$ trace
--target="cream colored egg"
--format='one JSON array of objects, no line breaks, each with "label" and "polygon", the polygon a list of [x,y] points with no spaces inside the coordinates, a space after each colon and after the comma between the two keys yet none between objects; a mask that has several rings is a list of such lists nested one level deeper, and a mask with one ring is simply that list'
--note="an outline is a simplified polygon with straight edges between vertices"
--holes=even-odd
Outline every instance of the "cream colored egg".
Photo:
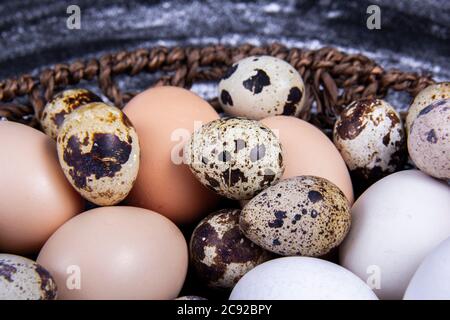
[{"label": "cream colored egg", "polygon": [[399,115],[391,105],[384,100],[374,99],[358,100],[349,105],[340,115],[335,124],[333,134],[333,140],[350,170],[355,177],[374,182],[384,176],[399,170],[402,166],[406,158],[406,141],[402,123]]},{"label": "cream colored egg", "polygon": [[47,270],[40,265],[29,259],[20,256],[8,254],[0,254],[0,300],[54,300],[57,296],[57,287],[55,281]]},{"label": "cream colored egg", "polygon": [[130,191],[134,183],[139,169],[140,149],[137,135],[132,125],[125,115],[117,108],[101,103],[93,103],[78,108],[68,115],[61,128],[57,140],[57,147],[60,164],[67,178],[75,189],[86,199],[98,205],[113,205],[124,199]]},{"label": "cream colored egg", "polygon": [[240,118],[222,118],[208,123],[193,133],[184,150],[185,163],[189,164],[191,170],[202,184],[222,195],[232,199],[249,199],[260,191],[277,182],[283,174],[284,168],[281,144],[273,132],[268,128],[257,121]]},{"label": "cream colored egg", "polygon": [[428,106],[433,102],[437,100],[450,98],[450,82],[443,82],[428,86],[417,94],[408,110],[408,113],[406,119],[406,130],[409,135],[411,125],[421,110]]},{"label": "cream colored egg", "polygon": [[260,193],[244,206],[240,218],[240,227],[245,236],[266,250],[282,255],[322,256],[340,244],[349,230],[351,221],[350,210],[347,199],[341,190],[327,179],[311,176],[300,176],[283,180]]},{"label": "cream colored egg", "polygon": [[188,265],[188,253],[186,241],[182,233],[170,220],[155,212],[140,208],[121,206],[112,206],[92,209],[75,217],[59,228],[46,243],[39,254],[37,261],[52,274],[58,286],[58,300],[89,300],[93,299],[108,300],[144,300],[173,299],[178,297],[186,276]]},{"label": "cream colored egg", "polygon": [[208,286],[214,288],[232,288],[241,277],[250,270],[259,264],[270,259],[272,255],[249,240],[243,235],[239,228],[239,223],[240,209],[223,209],[219,211],[211,214],[200,222],[193,232],[190,243],[190,253],[192,264],[197,272],[199,278]]},{"label": "cream colored egg", "polygon": [[269,56],[252,56],[241,60],[233,64],[219,83],[219,100],[225,112],[231,115],[236,116],[244,117],[257,120],[270,116],[279,115],[289,115],[298,116],[302,110],[306,101],[305,88],[302,78],[295,68],[288,63],[281,59]]},{"label": "cream colored egg", "polygon": [[408,148],[409,154],[415,165],[424,172],[436,178],[443,179],[450,179],[450,99],[438,100],[421,110],[413,122],[410,129],[410,133],[408,137]]},{"label": "cream colored egg", "polygon": [[96,95],[92,92],[86,89],[70,89],[59,93],[52,98],[46,105],[43,111],[40,123],[44,132],[52,138],[56,140],[58,133],[58,131],[67,115],[71,113],[75,109],[83,105],[94,102],[102,102],[101,98]]}]

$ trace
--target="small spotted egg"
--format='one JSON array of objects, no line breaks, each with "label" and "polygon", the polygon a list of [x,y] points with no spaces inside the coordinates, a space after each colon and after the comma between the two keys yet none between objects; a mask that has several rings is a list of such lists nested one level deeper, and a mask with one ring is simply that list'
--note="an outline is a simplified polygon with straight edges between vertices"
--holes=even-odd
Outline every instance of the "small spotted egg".
[{"label": "small spotted egg", "polygon": [[57,147],[60,164],[67,178],[74,188],[86,199],[98,205],[114,205],[125,198],[133,186],[139,169],[140,151],[139,142],[136,132],[128,118],[117,108],[101,103],[91,103],[76,109],[67,117],[59,131],[57,139]]},{"label": "small spotted egg", "polygon": [[233,287],[242,276],[257,265],[270,259],[271,254],[256,245],[249,240],[245,238],[239,228],[239,220],[240,210],[236,209],[224,209],[210,215],[201,221],[194,231],[191,238],[190,247],[191,261],[199,276],[209,287],[225,289]]},{"label": "small spotted egg", "polygon": [[444,82],[438,83],[428,86],[417,94],[408,110],[406,121],[406,126],[407,134],[409,134],[411,125],[421,110],[428,106],[433,102],[437,100],[446,99],[450,99],[450,82]]},{"label": "small spotted egg", "polygon": [[240,218],[240,227],[245,236],[258,245],[265,249],[284,256],[298,255],[315,257],[324,255],[341,243],[349,230],[351,221],[349,204],[343,192],[331,182],[323,178],[312,176],[298,176],[283,180],[265,190],[252,199],[242,210]]},{"label": "small spotted egg", "polygon": [[408,136],[408,150],[411,158],[416,166],[422,171],[433,177],[441,179],[450,179],[450,99],[443,99],[434,102],[420,111],[410,127],[410,132]]},{"label": "small spotted egg", "polygon": [[49,272],[43,268],[43,267],[31,260],[23,257],[7,254],[0,254],[0,300],[55,300],[57,296],[57,289],[56,284]]},{"label": "small spotted egg", "polygon": [[175,299],[173,300],[208,300],[205,298],[197,296],[190,295],[188,296],[182,296]]},{"label": "small spotted egg", "polygon": [[305,87],[301,76],[293,66],[281,59],[269,56],[252,56],[234,63],[219,83],[219,100],[225,112],[233,116],[245,117],[250,119],[259,120],[269,116],[282,115],[288,115],[299,116],[306,102]]},{"label": "small spotted egg", "polygon": [[284,172],[282,149],[280,142],[274,133],[268,128],[257,121],[240,118],[221,118],[204,125],[193,133],[184,150],[185,163],[189,164],[191,170],[203,185],[228,198],[239,200],[252,198],[258,192],[277,182]]},{"label": "small spotted egg", "polygon": [[373,182],[383,177],[400,169],[406,159],[406,153],[405,136],[401,120],[399,115],[392,106],[383,100],[375,99],[363,99],[355,101],[342,111],[334,126],[333,137],[334,142],[354,177]]},{"label": "small spotted egg", "polygon": [[42,128],[47,135],[56,140],[59,128],[61,127],[65,117],[75,109],[83,105],[94,102],[102,102],[101,98],[96,95],[92,92],[86,89],[70,89],[61,92],[53,97],[54,98],[47,103],[43,111],[40,123],[41,123]]}]

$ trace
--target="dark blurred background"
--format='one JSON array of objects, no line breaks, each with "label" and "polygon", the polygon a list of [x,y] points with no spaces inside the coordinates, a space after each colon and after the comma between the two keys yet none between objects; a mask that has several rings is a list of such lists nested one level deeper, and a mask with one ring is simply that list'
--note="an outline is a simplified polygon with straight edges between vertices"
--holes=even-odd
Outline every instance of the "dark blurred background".
[{"label": "dark blurred background", "polygon": [[[263,1],[156,1],[80,0],[64,1],[34,0],[14,1],[0,0],[0,80],[24,73],[35,73],[39,70],[55,63],[101,55],[106,52],[160,45],[170,46],[187,44],[198,45],[216,43],[231,45],[243,43],[261,44],[276,41],[291,46],[313,49],[328,45],[335,46],[348,52],[360,52],[374,59],[385,68],[395,67],[403,70],[430,73],[439,81],[450,79],[449,61],[450,45],[450,0],[391,0],[351,1],[345,0]],[[381,7],[381,30],[368,30],[366,26],[367,8],[371,3]],[[81,30],[70,30],[66,27],[67,7],[71,4],[77,4],[81,10]],[[148,86],[150,79],[140,78],[123,80],[128,90],[140,90]],[[216,93],[210,86],[199,86],[192,89],[208,98]]]}]

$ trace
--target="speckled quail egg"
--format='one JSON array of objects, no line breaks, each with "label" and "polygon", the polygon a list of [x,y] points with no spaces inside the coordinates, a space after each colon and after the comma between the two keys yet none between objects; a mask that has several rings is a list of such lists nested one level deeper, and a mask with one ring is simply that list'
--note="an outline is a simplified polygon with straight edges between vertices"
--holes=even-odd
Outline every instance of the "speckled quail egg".
[{"label": "speckled quail egg", "polygon": [[223,289],[232,288],[244,274],[259,264],[270,259],[272,255],[244,237],[239,228],[239,221],[240,209],[223,209],[210,215],[201,221],[194,231],[191,238],[190,247],[191,261],[199,276],[209,287]]},{"label": "speckled quail egg", "polygon": [[289,115],[298,116],[306,103],[305,87],[301,76],[293,66],[281,59],[269,56],[252,56],[241,60],[233,64],[219,83],[219,100],[225,112],[233,116],[238,116],[258,120],[269,116],[282,115]]},{"label": "speckled quail egg", "polygon": [[406,141],[403,126],[399,115],[392,106],[385,101],[377,99],[364,99],[355,101],[342,111],[334,126],[333,137],[334,142],[354,177],[373,182],[383,177],[400,169],[406,159]]},{"label": "speckled quail egg", "polygon": [[408,138],[408,150],[411,158],[416,166],[422,171],[431,176],[441,179],[450,179],[450,99],[443,99],[434,102],[420,111],[410,127],[410,132]]},{"label": "speckled quail egg", "polygon": [[188,296],[182,296],[175,299],[173,300],[208,300],[205,298],[197,296],[190,295]]},{"label": "speckled quail egg", "polygon": [[56,284],[49,272],[40,265],[29,259],[20,256],[8,254],[0,254],[0,300],[55,300],[57,296],[57,289]]},{"label": "speckled quail egg", "polygon": [[256,121],[239,118],[221,118],[204,125],[193,133],[184,150],[185,163],[189,164],[191,170],[203,185],[226,197],[238,200],[249,199],[260,191],[277,182],[284,172],[282,148],[278,138],[270,129]]},{"label": "speckled quail egg", "polygon": [[258,245],[265,249],[284,256],[298,255],[315,257],[324,255],[340,244],[348,232],[351,222],[350,210],[348,202],[342,191],[336,186],[326,179],[314,176],[298,176],[281,181],[275,185],[268,188],[252,199],[242,210],[240,218],[240,228],[246,237]]},{"label": "speckled quail egg", "polygon": [[113,205],[124,199],[132,188],[138,172],[140,157],[140,150],[138,138],[136,132],[128,118],[117,108],[101,103],[91,103],[76,109],[67,117],[59,131],[57,139],[57,147],[60,164],[67,178],[74,188],[86,199],[98,205]]},{"label": "speckled quail egg", "polygon": [[450,82],[444,82],[438,83],[428,86],[417,94],[408,110],[406,121],[406,128],[407,134],[409,134],[411,125],[421,110],[428,106],[433,102],[437,100],[446,99],[450,99]]},{"label": "speckled quail egg", "polygon": [[75,109],[83,105],[94,102],[102,102],[101,98],[92,92],[86,89],[70,89],[61,92],[53,97],[46,105],[41,116],[41,124],[42,128],[47,135],[56,140],[59,128],[61,127],[65,117]]}]

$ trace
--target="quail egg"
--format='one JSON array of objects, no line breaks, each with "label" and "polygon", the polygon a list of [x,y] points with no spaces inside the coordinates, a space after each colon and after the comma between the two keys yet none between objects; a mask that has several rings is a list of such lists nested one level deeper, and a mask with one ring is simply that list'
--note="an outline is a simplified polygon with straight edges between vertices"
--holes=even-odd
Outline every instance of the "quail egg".
[{"label": "quail egg", "polygon": [[57,296],[57,289],[56,284],[49,272],[40,265],[29,259],[20,256],[8,254],[0,254],[0,300],[55,300]]},{"label": "quail egg", "polygon": [[411,125],[408,137],[408,150],[411,158],[416,166],[422,171],[433,177],[441,179],[450,179],[450,99],[443,99],[434,102],[420,111]]},{"label": "quail egg", "polygon": [[54,98],[47,103],[43,111],[41,119],[41,124],[42,128],[47,135],[56,140],[59,128],[61,127],[65,117],[75,109],[83,105],[94,102],[102,102],[101,98],[92,92],[86,89],[70,89],[61,92],[53,97]]},{"label": "quail egg", "polygon": [[191,170],[203,185],[226,197],[237,200],[249,199],[260,191],[277,182],[284,172],[282,148],[278,138],[271,130],[257,121],[240,118],[223,118],[215,120],[204,125],[193,133],[184,150],[185,163],[189,164]]},{"label": "quail egg", "polygon": [[233,64],[219,83],[219,100],[225,112],[233,116],[238,116],[258,120],[269,116],[282,115],[287,115],[298,116],[306,103],[305,87],[301,76],[293,66],[281,59],[269,56],[252,56],[241,60]]},{"label": "quail egg", "polygon": [[349,230],[351,219],[348,201],[342,191],[328,180],[314,176],[299,176],[283,180],[260,193],[249,202],[242,210],[240,218],[240,227],[245,236],[258,245],[265,249],[284,256],[298,255],[315,257],[324,255],[341,243]]},{"label": "quail egg", "polygon": [[76,109],[68,115],[59,131],[57,142],[57,147],[60,164],[67,178],[74,188],[86,199],[98,205],[113,205],[124,199],[132,188],[139,169],[140,151],[139,142],[136,132],[128,118],[117,108],[101,103],[91,103]]},{"label": "quail egg", "polygon": [[386,175],[394,172],[401,168],[406,158],[406,153],[405,136],[401,120],[399,115],[392,106],[385,101],[377,99],[361,99],[353,102],[341,113],[334,126],[333,137],[334,142],[341,154],[354,177],[367,181],[374,182]]},{"label": "quail egg", "polygon": [[443,82],[431,85],[427,87],[418,93],[414,99],[408,111],[406,119],[406,126],[407,134],[409,134],[411,125],[416,117],[420,111],[429,105],[433,102],[437,100],[450,98],[450,82]]},{"label": "quail egg", "polygon": [[224,209],[210,215],[201,221],[194,231],[191,238],[190,245],[190,252],[192,264],[196,270],[198,275],[209,287],[223,289],[232,288],[243,275],[257,265],[270,259],[271,254],[245,238],[239,228],[239,221],[240,209]]}]

